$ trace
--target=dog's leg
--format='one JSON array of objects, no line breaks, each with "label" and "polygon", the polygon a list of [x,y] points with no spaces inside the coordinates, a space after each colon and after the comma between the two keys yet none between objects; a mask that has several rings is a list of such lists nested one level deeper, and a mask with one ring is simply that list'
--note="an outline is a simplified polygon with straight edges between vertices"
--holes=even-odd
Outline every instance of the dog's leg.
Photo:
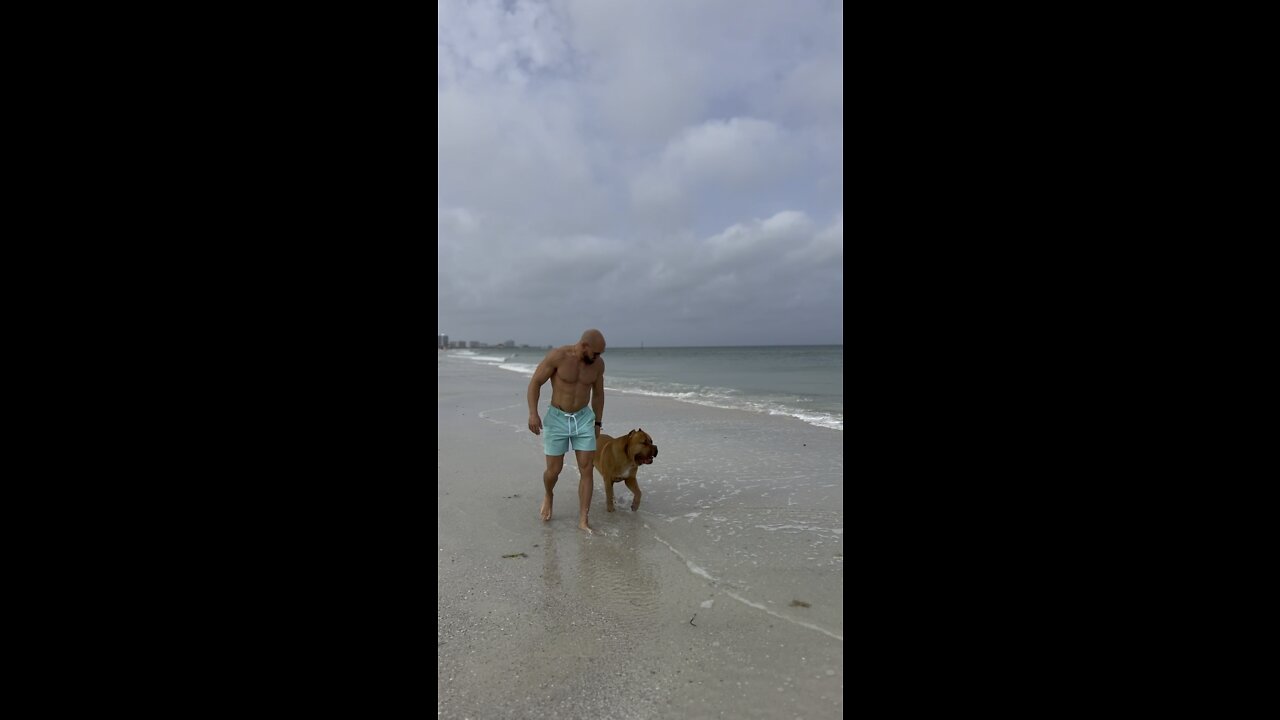
[{"label": "dog's leg", "polygon": [[625,478],[626,485],[632,492],[634,497],[631,506],[631,510],[636,511],[640,504],[642,493],[639,488],[635,476],[635,475]]},{"label": "dog's leg", "polygon": [[606,493],[606,508],[607,512],[615,512],[613,489],[614,483],[618,480],[615,478],[605,478],[604,484]]}]

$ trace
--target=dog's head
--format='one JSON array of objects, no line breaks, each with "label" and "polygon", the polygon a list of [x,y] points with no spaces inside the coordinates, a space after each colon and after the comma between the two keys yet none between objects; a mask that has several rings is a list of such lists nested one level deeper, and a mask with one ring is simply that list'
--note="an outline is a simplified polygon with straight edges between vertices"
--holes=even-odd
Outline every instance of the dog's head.
[{"label": "dog's head", "polygon": [[657,454],[658,450],[651,437],[641,429],[631,431],[624,439],[627,457],[637,465],[652,463]]}]

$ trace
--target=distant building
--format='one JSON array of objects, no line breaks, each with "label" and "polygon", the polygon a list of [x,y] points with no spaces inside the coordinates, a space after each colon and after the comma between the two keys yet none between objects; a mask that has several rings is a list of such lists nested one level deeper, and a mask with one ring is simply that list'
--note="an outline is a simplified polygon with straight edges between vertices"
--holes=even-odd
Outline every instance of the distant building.
[{"label": "distant building", "polygon": [[471,348],[479,348],[482,344],[478,341],[470,341],[470,343],[469,344]]},{"label": "distant building", "polygon": [[438,350],[445,349],[449,347],[449,340],[447,335],[438,333]]},{"label": "distant building", "polygon": [[512,348],[516,345],[513,340],[508,339],[500,346],[507,348]]}]

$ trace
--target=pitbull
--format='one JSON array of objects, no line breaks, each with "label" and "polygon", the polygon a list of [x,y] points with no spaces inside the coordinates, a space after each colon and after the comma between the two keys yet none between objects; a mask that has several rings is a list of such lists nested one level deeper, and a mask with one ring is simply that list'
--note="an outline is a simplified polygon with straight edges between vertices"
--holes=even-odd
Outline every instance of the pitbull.
[{"label": "pitbull", "polygon": [[642,494],[636,481],[638,466],[652,463],[658,452],[657,446],[653,444],[651,437],[640,428],[616,439],[603,433],[597,437],[597,450],[594,460],[594,466],[604,480],[608,512],[614,512],[613,485],[619,481],[624,481],[633,494],[632,511],[638,510]]}]

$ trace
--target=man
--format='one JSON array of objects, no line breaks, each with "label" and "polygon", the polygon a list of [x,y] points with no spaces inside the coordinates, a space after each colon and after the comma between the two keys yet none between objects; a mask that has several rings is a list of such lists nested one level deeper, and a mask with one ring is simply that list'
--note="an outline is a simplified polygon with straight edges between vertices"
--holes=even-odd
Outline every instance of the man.
[{"label": "man", "polygon": [[[593,464],[597,436],[601,430],[604,402],[604,360],[600,357],[605,351],[605,340],[599,330],[586,330],[578,343],[551,350],[537,368],[530,382],[528,392],[529,417],[528,428],[536,435],[543,435],[546,469],[543,476],[545,494],[540,514],[543,521],[548,521],[552,516],[553,490],[563,466],[563,457],[570,445],[574,448],[580,476],[579,493],[580,507],[579,528],[589,533],[594,532],[587,522],[593,487]],[[537,411],[541,386],[549,380],[553,383],[551,401],[544,419],[540,419]]]}]

